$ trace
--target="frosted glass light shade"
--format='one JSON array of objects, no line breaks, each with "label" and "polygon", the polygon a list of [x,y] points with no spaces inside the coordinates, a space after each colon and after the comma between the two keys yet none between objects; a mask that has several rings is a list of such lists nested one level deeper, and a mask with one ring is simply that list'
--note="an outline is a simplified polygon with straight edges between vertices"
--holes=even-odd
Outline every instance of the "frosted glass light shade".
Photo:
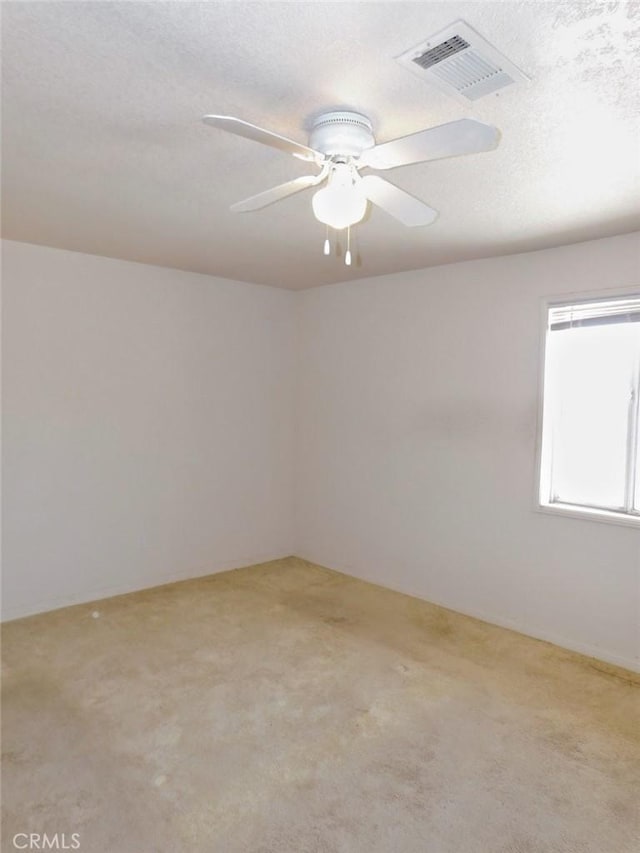
[{"label": "frosted glass light shade", "polygon": [[339,230],[355,224],[364,217],[367,206],[367,199],[352,185],[342,185],[331,184],[315,193],[312,200],[312,206],[315,217],[321,222]]}]

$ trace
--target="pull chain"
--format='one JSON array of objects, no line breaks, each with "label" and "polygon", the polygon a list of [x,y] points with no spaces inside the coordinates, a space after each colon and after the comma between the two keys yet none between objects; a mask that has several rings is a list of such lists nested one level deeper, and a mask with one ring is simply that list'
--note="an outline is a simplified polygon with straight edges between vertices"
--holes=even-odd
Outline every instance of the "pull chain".
[{"label": "pull chain", "polygon": [[347,229],[347,250],[345,254],[345,266],[351,266],[352,258],[351,256],[350,243],[351,228],[350,225]]},{"label": "pull chain", "polygon": [[323,254],[326,256],[330,255],[331,250],[329,236],[329,227],[327,224],[326,229],[326,235],[324,243]]}]

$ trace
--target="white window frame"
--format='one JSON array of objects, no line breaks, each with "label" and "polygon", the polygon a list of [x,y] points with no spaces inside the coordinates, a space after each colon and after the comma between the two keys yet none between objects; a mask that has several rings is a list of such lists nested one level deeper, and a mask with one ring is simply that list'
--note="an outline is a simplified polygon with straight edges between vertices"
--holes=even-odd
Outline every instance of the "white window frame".
[{"label": "white window frame", "polygon": [[560,503],[547,503],[541,500],[542,480],[545,475],[542,464],[543,436],[544,389],[549,309],[572,302],[589,302],[604,301],[638,294],[638,286],[630,286],[608,290],[559,293],[543,297],[540,304],[538,393],[534,498],[533,504],[535,511],[553,516],[600,522],[634,528],[640,528],[640,516],[592,507]]}]

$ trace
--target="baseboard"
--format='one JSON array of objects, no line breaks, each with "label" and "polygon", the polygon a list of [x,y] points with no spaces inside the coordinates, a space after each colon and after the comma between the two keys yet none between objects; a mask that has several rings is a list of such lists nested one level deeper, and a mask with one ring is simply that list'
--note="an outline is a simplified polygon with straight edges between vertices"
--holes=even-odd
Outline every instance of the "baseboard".
[{"label": "baseboard", "polygon": [[333,562],[325,563],[306,555],[298,551],[296,556],[308,562],[328,568],[358,580],[365,581],[427,602],[505,629],[511,630],[528,637],[550,643],[564,649],[635,672],[640,673],[640,659],[613,654],[596,646],[575,641],[537,627],[519,623],[481,610],[461,609],[454,602],[435,599],[417,595],[413,591],[393,585],[379,583],[357,572],[353,566],[345,567],[336,566]]},{"label": "baseboard", "polygon": [[102,587],[69,596],[43,600],[21,607],[7,607],[2,609],[2,623],[79,604],[85,604],[116,596],[140,591],[181,581],[194,579],[249,566],[290,557],[289,553],[271,553],[219,562],[182,571],[169,573],[154,578],[152,582],[122,584]]},{"label": "baseboard", "polygon": [[[357,572],[352,566],[344,567],[318,560],[299,551],[297,557],[316,565],[320,565],[356,579],[376,584],[397,592],[424,600],[430,603],[456,612],[557,646],[635,672],[640,672],[640,660],[610,653],[596,646],[575,641],[548,631],[507,619],[494,614],[469,608],[461,609],[454,602],[416,596],[414,592],[397,585],[381,584]],[[288,558],[290,554],[277,553],[220,562],[181,572],[176,572],[155,578],[152,584],[126,584],[103,587],[75,595],[37,602],[25,607],[2,609],[2,623],[8,621],[79,604],[84,604],[185,580],[193,579],[258,564]]]}]

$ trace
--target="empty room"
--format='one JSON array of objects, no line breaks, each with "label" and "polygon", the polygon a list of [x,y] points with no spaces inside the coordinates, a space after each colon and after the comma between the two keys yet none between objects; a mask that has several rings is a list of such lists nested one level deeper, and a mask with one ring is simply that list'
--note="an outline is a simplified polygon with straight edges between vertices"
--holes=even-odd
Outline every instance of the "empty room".
[{"label": "empty room", "polygon": [[2,54],[2,849],[136,853],[638,853],[640,841],[640,2],[593,0],[558,2],[243,2],[7,2],[0,4]]}]

